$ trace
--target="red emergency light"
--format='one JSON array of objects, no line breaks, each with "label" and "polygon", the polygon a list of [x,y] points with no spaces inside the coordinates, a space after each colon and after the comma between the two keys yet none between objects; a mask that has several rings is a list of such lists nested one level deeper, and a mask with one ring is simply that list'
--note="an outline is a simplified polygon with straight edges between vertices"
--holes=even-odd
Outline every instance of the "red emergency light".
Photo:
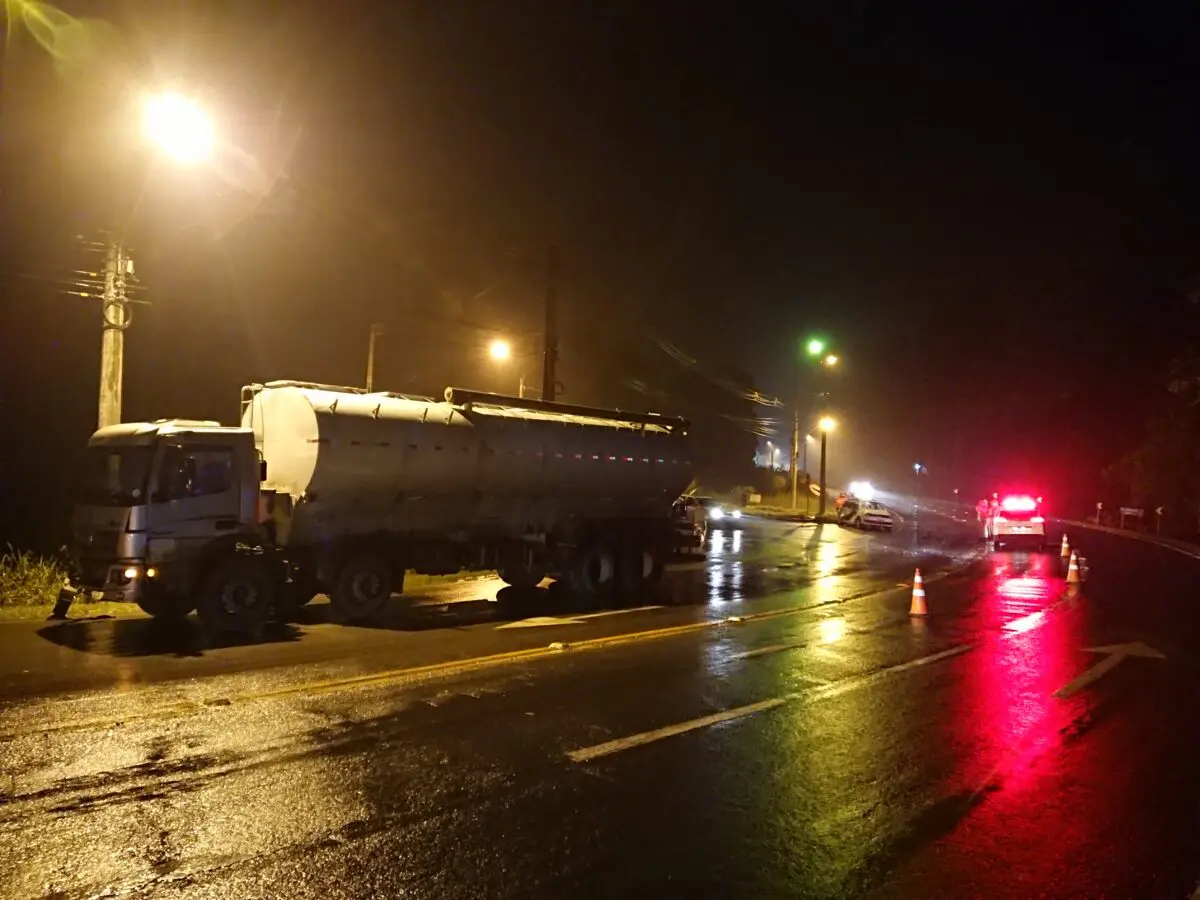
[{"label": "red emergency light", "polygon": [[1027,495],[1011,495],[1006,497],[1001,501],[1000,508],[1006,512],[1033,512],[1037,510],[1038,506],[1038,501],[1031,496]]}]

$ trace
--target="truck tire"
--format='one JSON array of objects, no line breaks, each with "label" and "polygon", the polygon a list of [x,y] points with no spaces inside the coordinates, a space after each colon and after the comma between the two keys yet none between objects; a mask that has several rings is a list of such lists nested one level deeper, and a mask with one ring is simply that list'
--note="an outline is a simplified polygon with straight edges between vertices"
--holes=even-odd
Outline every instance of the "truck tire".
[{"label": "truck tire", "polygon": [[518,565],[506,566],[498,569],[498,574],[501,580],[511,587],[521,590],[529,590],[537,587],[546,576],[546,570],[539,567],[529,568]]},{"label": "truck tire", "polygon": [[273,607],[276,591],[275,582],[268,567],[260,560],[249,556],[233,555],[218,561],[205,576],[197,598],[197,613],[204,627],[212,633],[234,632],[243,633],[255,633],[267,620]]},{"label": "truck tire", "polygon": [[624,592],[636,592],[659,581],[663,573],[663,556],[657,547],[647,546],[626,547],[618,566],[618,572],[621,587]]},{"label": "truck tire", "polygon": [[138,606],[149,615],[156,619],[167,621],[182,621],[195,607],[191,601],[172,594],[158,594],[150,593],[142,596],[137,602]]},{"label": "truck tire", "polygon": [[333,606],[346,620],[351,622],[368,620],[379,616],[385,609],[391,596],[392,580],[391,567],[378,555],[371,553],[362,553],[351,556],[341,567],[330,596]]},{"label": "truck tire", "polygon": [[568,575],[568,582],[571,589],[577,593],[585,595],[595,595],[602,594],[612,586],[614,573],[613,553],[608,548],[598,545],[589,547],[572,561]]}]

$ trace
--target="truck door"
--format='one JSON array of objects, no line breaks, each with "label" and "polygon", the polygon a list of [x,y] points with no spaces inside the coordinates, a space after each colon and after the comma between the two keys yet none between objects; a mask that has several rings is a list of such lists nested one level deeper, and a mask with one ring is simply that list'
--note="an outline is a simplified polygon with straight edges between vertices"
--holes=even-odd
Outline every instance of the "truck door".
[{"label": "truck door", "polygon": [[235,534],[240,530],[239,470],[234,447],[198,435],[191,439],[183,435],[170,437],[160,444],[151,484],[151,500],[148,517],[148,562],[162,568],[164,577],[171,575],[187,577],[190,573],[191,564],[213,540]]}]

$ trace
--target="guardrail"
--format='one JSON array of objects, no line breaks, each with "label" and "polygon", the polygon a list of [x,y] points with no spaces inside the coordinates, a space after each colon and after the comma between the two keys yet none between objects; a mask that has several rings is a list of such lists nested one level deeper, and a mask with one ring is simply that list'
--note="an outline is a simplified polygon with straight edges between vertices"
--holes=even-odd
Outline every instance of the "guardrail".
[{"label": "guardrail", "polygon": [[1066,526],[1110,534],[1164,547],[1175,551],[1194,559],[1200,559],[1200,545],[1155,535],[1151,535],[1108,526],[1098,525],[1092,522],[1081,520],[1058,519],[1057,521]]}]

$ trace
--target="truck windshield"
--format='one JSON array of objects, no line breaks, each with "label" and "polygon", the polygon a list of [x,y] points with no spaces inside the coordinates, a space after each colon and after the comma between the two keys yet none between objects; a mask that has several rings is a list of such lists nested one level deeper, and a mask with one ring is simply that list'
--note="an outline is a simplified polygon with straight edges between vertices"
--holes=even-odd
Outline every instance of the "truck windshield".
[{"label": "truck windshield", "polygon": [[82,474],[79,496],[79,502],[86,505],[103,506],[126,506],[144,503],[153,450],[151,445],[134,445],[118,446],[108,445],[87,448]]}]

